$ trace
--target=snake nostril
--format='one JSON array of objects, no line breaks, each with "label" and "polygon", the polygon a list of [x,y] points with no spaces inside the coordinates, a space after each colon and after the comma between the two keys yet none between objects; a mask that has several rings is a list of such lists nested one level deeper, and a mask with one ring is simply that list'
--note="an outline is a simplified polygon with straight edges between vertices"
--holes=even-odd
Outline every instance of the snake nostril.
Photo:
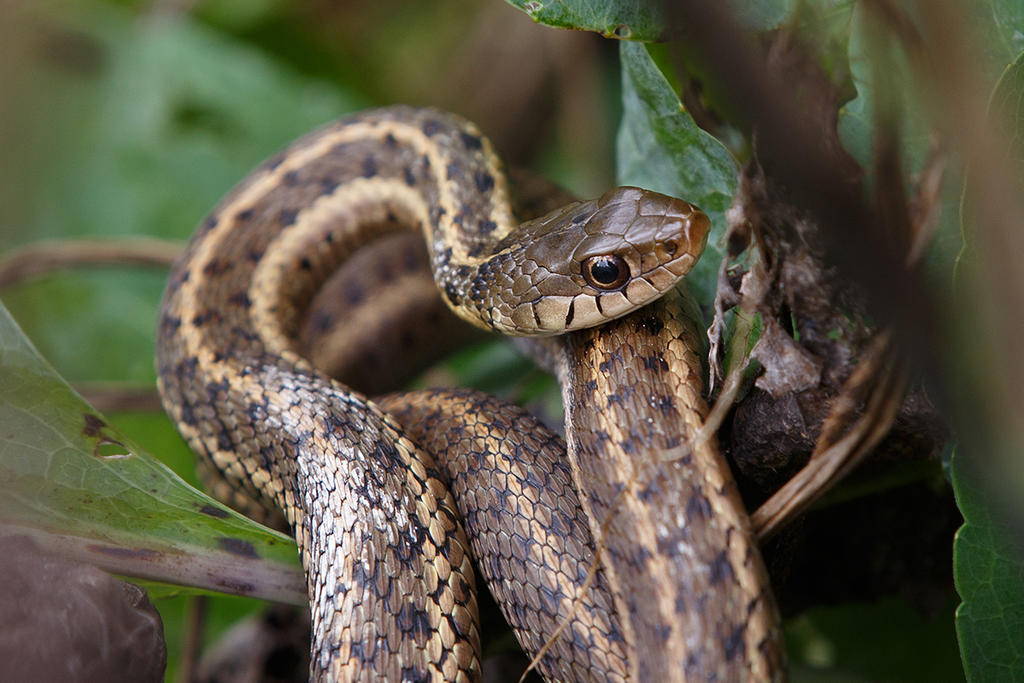
[{"label": "snake nostril", "polygon": [[671,240],[666,240],[662,245],[666,253],[670,256],[674,256],[678,248],[678,246],[675,241]]}]

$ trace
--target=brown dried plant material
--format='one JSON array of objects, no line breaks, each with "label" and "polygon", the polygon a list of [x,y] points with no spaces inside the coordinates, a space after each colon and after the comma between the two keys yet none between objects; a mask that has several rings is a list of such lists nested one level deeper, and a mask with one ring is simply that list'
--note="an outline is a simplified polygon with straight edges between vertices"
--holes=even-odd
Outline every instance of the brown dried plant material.
[{"label": "brown dried plant material", "polygon": [[162,681],[167,657],[161,618],[140,587],[115,579],[99,569],[42,551],[27,537],[7,536],[0,539],[0,609],[0,681]]},{"label": "brown dried plant material", "polygon": [[806,465],[754,513],[752,520],[755,530],[762,539],[770,537],[787,521],[806,509],[858,465],[888,433],[902,405],[907,376],[905,367],[893,367],[891,335],[884,332],[875,338],[861,363],[851,376],[833,404],[833,410],[822,427],[814,451]]}]

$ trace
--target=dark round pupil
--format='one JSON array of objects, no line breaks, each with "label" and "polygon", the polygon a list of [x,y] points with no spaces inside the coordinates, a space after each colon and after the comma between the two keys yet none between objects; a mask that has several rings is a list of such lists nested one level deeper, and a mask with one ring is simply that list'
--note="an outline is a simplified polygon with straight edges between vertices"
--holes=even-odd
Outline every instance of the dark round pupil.
[{"label": "dark round pupil", "polygon": [[604,284],[612,284],[619,278],[620,270],[618,263],[613,259],[606,257],[602,257],[592,262],[591,267],[591,273],[595,281]]}]

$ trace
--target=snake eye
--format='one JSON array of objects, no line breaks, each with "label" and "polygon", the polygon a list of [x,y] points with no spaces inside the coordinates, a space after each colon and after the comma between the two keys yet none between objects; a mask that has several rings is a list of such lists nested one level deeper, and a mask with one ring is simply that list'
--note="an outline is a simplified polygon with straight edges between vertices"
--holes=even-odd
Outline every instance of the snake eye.
[{"label": "snake eye", "polygon": [[614,290],[620,288],[626,283],[630,276],[629,266],[621,257],[614,255],[602,255],[588,258],[583,265],[583,275],[588,284],[600,290]]}]

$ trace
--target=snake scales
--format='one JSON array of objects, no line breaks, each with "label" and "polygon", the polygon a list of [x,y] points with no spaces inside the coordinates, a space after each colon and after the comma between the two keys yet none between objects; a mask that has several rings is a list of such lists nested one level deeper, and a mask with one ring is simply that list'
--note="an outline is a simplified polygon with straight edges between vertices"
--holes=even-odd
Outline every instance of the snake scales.
[{"label": "snake scales", "polygon": [[[158,379],[166,408],[190,444],[242,495],[283,511],[303,555],[313,618],[311,675],[330,680],[478,680],[481,674],[473,572],[463,520],[471,530],[478,562],[524,647],[534,651],[564,625],[538,666],[552,680],[765,680],[780,677],[781,645],[767,582],[729,471],[710,443],[686,450],[703,412],[693,334],[672,296],[602,328],[537,342],[560,379],[567,410],[569,463],[561,443],[526,414],[471,391],[393,395],[377,403],[327,377],[296,350],[303,311],[334,269],[358,247],[380,235],[414,228],[425,232],[436,281],[453,311],[478,326],[537,337],[592,326],[656,300],[690,269],[706,239],[707,219],[687,203],[625,187],[594,201],[579,202],[517,228],[499,160],[473,125],[435,110],[397,107],[355,115],[314,132],[261,166],[211,213],[172,270],[161,310],[157,350]],[[591,537],[605,547],[590,586],[588,572],[597,561]]]}]

